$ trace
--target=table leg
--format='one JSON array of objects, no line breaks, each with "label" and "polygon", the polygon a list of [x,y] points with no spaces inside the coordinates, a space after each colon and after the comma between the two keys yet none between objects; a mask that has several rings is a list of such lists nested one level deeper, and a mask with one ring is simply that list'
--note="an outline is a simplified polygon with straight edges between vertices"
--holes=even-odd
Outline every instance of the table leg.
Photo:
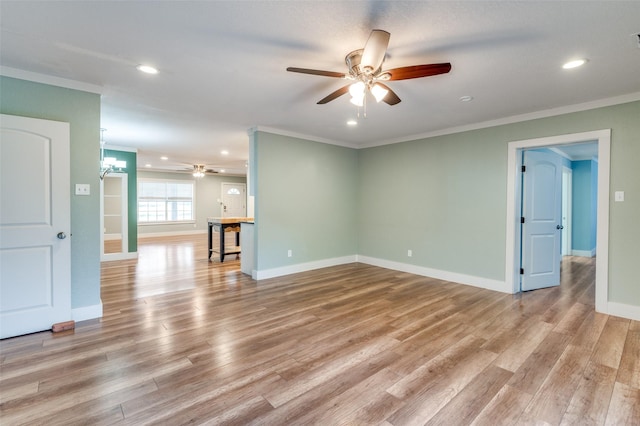
[{"label": "table leg", "polygon": [[213,226],[212,223],[208,223],[208,259],[211,260],[212,248],[212,230]]},{"label": "table leg", "polygon": [[224,261],[225,251],[225,232],[224,225],[220,225],[220,261],[222,262]]}]

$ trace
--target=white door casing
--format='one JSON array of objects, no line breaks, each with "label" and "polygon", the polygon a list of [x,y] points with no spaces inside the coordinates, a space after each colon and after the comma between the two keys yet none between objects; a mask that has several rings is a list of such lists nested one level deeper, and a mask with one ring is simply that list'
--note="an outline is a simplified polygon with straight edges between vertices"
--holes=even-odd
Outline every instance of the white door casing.
[{"label": "white door casing", "polygon": [[609,313],[611,309],[618,309],[610,304],[608,300],[608,251],[609,243],[610,171],[611,129],[599,130],[514,141],[509,142],[507,148],[507,202],[505,242],[505,290],[515,293],[520,291],[520,281],[519,268],[521,260],[520,248],[521,244],[520,226],[521,208],[521,176],[520,172],[521,162],[521,150],[529,148],[550,147],[557,145],[563,145],[588,142],[597,142],[598,146],[599,171],[597,179],[597,236],[598,254],[596,258],[595,297],[595,307],[597,312]]},{"label": "white door casing", "polygon": [[54,323],[71,320],[70,257],[71,238],[70,231],[70,151],[69,123],[5,115],[1,115],[0,160],[0,339],[50,329]]},{"label": "white door casing", "polygon": [[246,217],[246,184],[242,183],[222,183],[222,217]]},{"label": "white door casing", "polygon": [[522,226],[522,261],[521,266],[524,271],[521,278],[521,290],[526,291],[559,285],[560,279],[561,207],[562,169],[561,160],[556,154],[536,151],[525,151],[523,163],[527,170],[523,172],[523,212],[524,222]]},{"label": "white door casing", "polygon": [[561,252],[562,256],[571,255],[572,249],[572,235],[571,231],[572,221],[572,169],[563,166],[562,185],[562,235]]}]

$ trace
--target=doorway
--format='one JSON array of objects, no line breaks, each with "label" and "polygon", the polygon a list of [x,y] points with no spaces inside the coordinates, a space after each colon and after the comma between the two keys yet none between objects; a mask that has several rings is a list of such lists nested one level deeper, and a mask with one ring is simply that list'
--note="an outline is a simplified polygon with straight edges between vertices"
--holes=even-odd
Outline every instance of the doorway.
[{"label": "doorway", "polygon": [[129,258],[128,251],[128,175],[125,173],[109,173],[100,181],[101,199],[101,261],[120,260]]},{"label": "doorway", "polygon": [[246,217],[246,184],[242,183],[222,183],[222,199],[221,203],[222,211],[222,217]]},{"label": "doorway", "polygon": [[597,234],[598,254],[596,260],[596,298],[595,303],[596,311],[606,313],[608,301],[608,259],[609,213],[609,182],[611,129],[594,131],[509,142],[508,146],[507,181],[506,251],[505,270],[505,279],[507,287],[514,293],[520,292],[520,276],[519,272],[521,241],[520,229],[522,187],[520,176],[520,172],[522,164],[522,151],[529,148],[550,147],[556,145],[567,145],[592,141],[596,142],[598,146],[599,170],[597,182]]}]

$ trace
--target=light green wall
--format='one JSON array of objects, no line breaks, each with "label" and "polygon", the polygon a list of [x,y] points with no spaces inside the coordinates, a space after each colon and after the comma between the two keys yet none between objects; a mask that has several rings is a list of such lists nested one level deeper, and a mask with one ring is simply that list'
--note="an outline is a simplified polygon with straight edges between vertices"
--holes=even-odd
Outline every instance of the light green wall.
[{"label": "light green wall", "polygon": [[[100,301],[100,230],[99,212],[100,210],[99,161],[100,95],[96,94],[46,85],[7,77],[0,76],[0,112],[6,114],[61,121],[70,123],[70,154],[71,232],[71,307],[76,308],[98,305]],[[91,196],[75,196],[73,189],[76,183],[90,184]],[[27,165],[29,159],[24,159]]]},{"label": "light green wall", "polygon": [[[351,149],[256,131],[253,142],[256,168],[251,171],[255,174],[255,203],[257,270],[266,270],[279,267],[357,254],[357,152]],[[293,256],[287,257],[287,250],[292,250]]]},{"label": "light green wall", "polygon": [[[612,128],[610,191],[625,190],[625,203],[611,203],[610,214],[609,269],[609,301],[640,306],[640,287],[637,283],[638,244],[640,237],[640,169],[636,166],[640,155],[640,101],[619,105],[507,125],[367,149],[359,151],[359,254],[480,277],[504,280],[505,260],[505,244],[507,143],[512,141]],[[407,249],[413,249],[413,258],[406,257]]]},{"label": "light green wall", "polygon": [[[506,187],[506,149],[500,150],[501,144],[488,138],[481,142],[482,135],[456,134],[427,141],[416,141],[363,150],[359,151],[359,254],[367,256],[492,279],[504,279]],[[413,256],[407,257],[407,250],[412,250]]]},{"label": "light green wall", "polygon": [[[640,169],[635,164],[640,156],[640,101],[625,104],[506,125],[360,150],[356,150],[261,132],[255,133],[253,171],[256,177],[256,239],[258,271],[357,253],[361,255],[489,279],[505,280],[507,145],[513,141],[612,128],[610,189],[626,191],[625,203],[610,203],[609,301],[640,306],[640,287],[637,283],[636,267],[640,237]],[[294,250],[294,257],[286,258],[287,249]],[[408,249],[413,250],[413,257],[407,257]]]},{"label": "light green wall", "polygon": [[[242,177],[222,175],[208,175],[199,179],[194,179],[190,173],[150,172],[140,170],[137,177],[139,178],[181,180],[195,180],[196,184],[196,219],[195,224],[145,225],[138,225],[138,234],[142,236],[145,234],[156,233],[178,232],[193,231],[207,231],[207,217],[217,217],[221,216],[220,206],[217,201],[221,196],[221,183],[246,183],[246,178]],[[133,206],[138,205],[135,200]]]}]

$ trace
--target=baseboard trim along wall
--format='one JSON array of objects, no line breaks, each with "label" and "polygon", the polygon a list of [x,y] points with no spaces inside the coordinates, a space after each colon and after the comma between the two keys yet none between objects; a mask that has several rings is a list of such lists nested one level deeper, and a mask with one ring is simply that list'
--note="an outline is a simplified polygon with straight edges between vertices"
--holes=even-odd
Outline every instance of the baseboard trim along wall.
[{"label": "baseboard trim along wall", "polygon": [[101,318],[103,314],[103,306],[101,300],[99,304],[93,305],[77,308],[72,309],[72,318],[75,322],[98,318]]},{"label": "baseboard trim along wall", "polygon": [[310,262],[297,264],[281,267],[263,270],[256,270],[252,271],[252,278],[258,280],[273,278],[287,275],[302,272],[328,267],[357,262],[356,255],[351,255],[342,257],[326,259]]},{"label": "baseboard trim along wall", "polygon": [[628,319],[631,319],[636,321],[640,321],[640,306],[636,306],[618,303],[609,301],[607,304],[607,314]]},{"label": "baseboard trim along wall", "polygon": [[133,259],[137,259],[138,257],[138,253],[136,252],[129,252],[125,253],[111,253],[103,254],[101,260],[101,262],[107,261],[128,260]]},{"label": "baseboard trim along wall", "polygon": [[386,260],[358,255],[357,261],[363,263],[422,276],[468,285],[509,294],[513,293],[511,288],[506,282],[497,280],[451,272]]},{"label": "baseboard trim along wall", "polygon": [[[146,233],[142,233],[138,232],[138,239],[145,238],[157,237],[170,236],[190,235],[199,234],[206,234],[209,232],[206,230],[189,230],[185,231],[162,232]],[[137,229],[140,230],[140,228]]]},{"label": "baseboard trim along wall", "polygon": [[594,257],[596,254],[596,249],[592,249],[594,250],[572,250],[571,253],[573,256],[584,257]]}]

